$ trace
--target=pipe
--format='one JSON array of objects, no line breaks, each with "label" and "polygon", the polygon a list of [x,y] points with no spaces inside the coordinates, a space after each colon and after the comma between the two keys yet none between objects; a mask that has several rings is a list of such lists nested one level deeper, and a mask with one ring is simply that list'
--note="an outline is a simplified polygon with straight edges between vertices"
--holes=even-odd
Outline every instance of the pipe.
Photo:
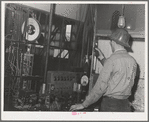
[{"label": "pipe", "polygon": [[47,79],[47,75],[48,61],[49,53],[49,49],[51,38],[52,22],[52,18],[54,11],[54,4],[51,4],[50,9],[49,21],[49,25],[48,36],[47,40],[46,51],[45,64],[44,77],[44,82],[45,84]]}]

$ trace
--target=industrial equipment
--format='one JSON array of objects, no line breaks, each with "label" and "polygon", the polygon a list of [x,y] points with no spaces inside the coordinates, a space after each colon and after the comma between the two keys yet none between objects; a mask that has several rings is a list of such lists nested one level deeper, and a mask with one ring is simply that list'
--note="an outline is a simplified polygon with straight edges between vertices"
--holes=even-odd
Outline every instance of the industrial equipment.
[{"label": "industrial equipment", "polygon": [[[13,3],[4,4],[6,9],[5,16],[5,70],[5,101],[11,102],[11,98],[13,100],[12,105],[15,109],[23,111],[23,110],[32,111],[42,110],[45,111],[68,111],[70,106],[70,105],[81,102],[82,98],[84,99],[89,85],[89,79],[88,81],[89,71],[89,66],[84,65],[84,57],[91,55],[91,47],[89,46],[92,42],[90,41],[92,38],[86,40],[87,36],[84,39],[82,35],[86,34],[84,30],[88,30],[89,35],[92,35],[90,28],[84,28],[84,22],[79,21],[44,11],[20,4]],[[89,45],[83,50],[82,49],[85,44]],[[85,25],[91,26],[88,20]],[[10,107],[5,107],[6,112]],[[83,74],[85,71],[88,74]]]}]

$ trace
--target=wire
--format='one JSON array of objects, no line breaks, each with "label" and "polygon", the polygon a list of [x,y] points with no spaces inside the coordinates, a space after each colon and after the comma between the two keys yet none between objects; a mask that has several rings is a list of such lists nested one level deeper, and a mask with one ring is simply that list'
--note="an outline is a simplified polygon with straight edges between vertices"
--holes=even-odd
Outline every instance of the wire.
[{"label": "wire", "polygon": [[12,36],[12,34],[8,34],[4,37],[7,38],[8,36]]},{"label": "wire", "polygon": [[[15,75],[19,75],[20,73],[19,72],[20,72],[19,66],[18,66],[18,54],[17,54],[17,58],[16,59],[14,54],[15,53],[15,47],[14,47],[10,45],[9,53],[8,53],[8,61],[10,63],[10,66],[12,71],[12,74],[14,77]],[[17,53],[18,53],[18,49],[17,49]],[[15,61],[17,64],[15,65]],[[15,71],[16,71],[16,72]],[[14,73],[15,72],[15,73]]]},{"label": "wire", "polygon": [[125,6],[123,3],[122,8],[122,16],[124,16],[124,12]]}]

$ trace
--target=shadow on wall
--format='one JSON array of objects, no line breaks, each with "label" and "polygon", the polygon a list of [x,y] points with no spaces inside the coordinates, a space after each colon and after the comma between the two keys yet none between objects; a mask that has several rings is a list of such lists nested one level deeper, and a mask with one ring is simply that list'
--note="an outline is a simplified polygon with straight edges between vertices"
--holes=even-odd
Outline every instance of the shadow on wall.
[{"label": "shadow on wall", "polygon": [[[140,68],[138,64],[137,65],[137,69],[136,76],[134,82],[134,86],[132,88],[131,92],[131,96],[129,98],[130,102],[133,102],[135,99],[135,94],[137,90],[138,82],[140,78]],[[133,107],[132,109],[134,109]]]},{"label": "shadow on wall", "polygon": [[129,42],[130,48],[125,47],[127,48],[125,49],[129,52],[133,52],[132,48],[131,48],[133,43],[133,39],[130,35],[130,39]]}]

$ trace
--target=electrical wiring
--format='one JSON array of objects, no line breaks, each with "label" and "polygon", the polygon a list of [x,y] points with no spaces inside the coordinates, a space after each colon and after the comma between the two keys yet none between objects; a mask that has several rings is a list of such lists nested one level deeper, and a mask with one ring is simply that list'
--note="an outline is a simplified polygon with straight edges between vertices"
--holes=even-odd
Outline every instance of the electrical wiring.
[{"label": "electrical wiring", "polygon": [[[18,76],[20,76],[20,70],[18,62],[19,62],[18,59],[19,61],[19,56],[18,52],[19,48],[18,47],[14,47],[12,43],[11,44],[9,48],[8,55],[8,60],[11,70],[11,72],[12,76],[16,76],[16,77],[12,78],[11,79],[11,84],[12,82],[11,89],[13,93],[16,93],[16,89],[20,88],[19,87],[20,79],[19,78],[15,78]],[[16,56],[15,58],[15,54],[16,52]]]},{"label": "electrical wiring", "polygon": [[12,72],[12,75],[15,76],[16,76],[16,73],[17,75],[19,71],[20,73],[20,69],[16,66],[15,65],[16,58],[15,57],[14,53],[15,47],[12,46],[12,48],[11,46],[8,54],[8,61],[9,61]]},{"label": "electrical wiring", "polygon": [[5,40],[8,36],[12,36],[12,34],[7,34],[5,37]]}]

